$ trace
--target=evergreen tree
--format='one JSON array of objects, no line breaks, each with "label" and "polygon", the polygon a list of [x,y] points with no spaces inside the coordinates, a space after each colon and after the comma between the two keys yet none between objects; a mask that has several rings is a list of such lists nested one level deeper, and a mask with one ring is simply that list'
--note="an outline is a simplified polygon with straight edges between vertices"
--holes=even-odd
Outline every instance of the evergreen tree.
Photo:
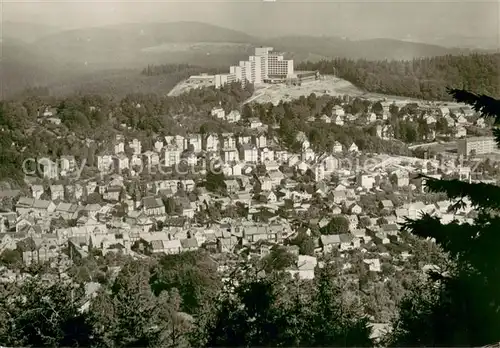
[{"label": "evergreen tree", "polygon": [[[420,220],[408,220],[404,228],[417,236],[434,238],[438,244],[449,254],[453,263],[449,269],[431,273],[433,281],[428,285],[422,285],[402,302],[400,317],[395,323],[393,333],[390,338],[391,344],[397,346],[479,346],[500,341],[500,260],[495,253],[500,242],[500,218],[498,214],[500,207],[500,187],[483,183],[470,183],[457,180],[439,180],[428,177],[423,177],[430,192],[445,193],[454,201],[453,209],[464,207],[467,201],[479,213],[472,223],[459,223],[455,221],[444,225],[436,216],[424,215]],[[500,122],[500,101],[485,95],[477,95],[466,91],[453,89],[448,92],[459,102],[467,103],[486,117],[495,118],[495,125],[493,130],[497,143],[500,144],[500,132],[497,126]]]}]

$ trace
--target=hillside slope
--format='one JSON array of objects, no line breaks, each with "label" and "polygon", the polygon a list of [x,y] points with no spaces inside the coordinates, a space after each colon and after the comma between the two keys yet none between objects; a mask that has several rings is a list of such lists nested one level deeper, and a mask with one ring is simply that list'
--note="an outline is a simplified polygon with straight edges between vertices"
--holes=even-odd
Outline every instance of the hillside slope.
[{"label": "hillside slope", "polygon": [[455,56],[450,55],[418,59],[410,61],[378,61],[337,59],[299,64],[299,68],[306,70],[317,70],[324,74],[332,74],[350,81],[355,85],[370,92],[404,96],[427,99],[441,100],[450,98],[446,88],[463,88],[480,94],[484,94],[496,97],[500,96],[500,87],[498,77],[500,73],[500,54],[473,54],[469,55]]}]

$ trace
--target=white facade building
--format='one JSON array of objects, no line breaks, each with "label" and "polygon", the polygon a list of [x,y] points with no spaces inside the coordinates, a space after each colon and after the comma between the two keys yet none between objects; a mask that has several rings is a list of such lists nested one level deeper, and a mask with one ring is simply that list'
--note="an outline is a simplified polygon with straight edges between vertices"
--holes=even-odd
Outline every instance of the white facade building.
[{"label": "white facade building", "polygon": [[251,83],[258,84],[265,82],[270,79],[277,78],[288,78],[294,75],[294,71],[293,60],[285,60],[283,55],[273,51],[273,47],[259,47],[255,49],[255,54],[249,57],[249,61],[240,61],[239,65],[230,67],[229,75],[234,76],[234,80],[244,83],[247,81]]},{"label": "white facade building", "polygon": [[180,158],[181,152],[178,148],[171,146],[167,147],[165,147],[165,159],[164,157],[165,166],[169,167],[177,164],[180,163]]}]

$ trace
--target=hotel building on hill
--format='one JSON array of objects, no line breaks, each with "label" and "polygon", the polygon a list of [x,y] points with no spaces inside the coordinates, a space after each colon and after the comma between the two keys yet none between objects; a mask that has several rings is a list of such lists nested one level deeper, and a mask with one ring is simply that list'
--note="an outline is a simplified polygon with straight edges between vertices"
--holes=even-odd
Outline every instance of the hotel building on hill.
[{"label": "hotel building on hill", "polygon": [[258,84],[268,82],[281,82],[294,76],[294,71],[293,60],[285,60],[283,54],[274,52],[272,47],[257,47],[255,51],[254,55],[249,57],[249,61],[240,61],[238,65],[230,67],[228,74],[219,74],[214,77],[215,86],[218,88],[227,83],[237,81],[241,81],[243,84],[247,81],[251,83]]}]

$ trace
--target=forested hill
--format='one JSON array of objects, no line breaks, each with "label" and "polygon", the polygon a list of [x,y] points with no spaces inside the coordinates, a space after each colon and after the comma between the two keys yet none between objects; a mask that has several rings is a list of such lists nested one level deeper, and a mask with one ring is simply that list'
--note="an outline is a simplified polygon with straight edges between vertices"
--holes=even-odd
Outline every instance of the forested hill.
[{"label": "forested hill", "polygon": [[300,63],[296,68],[300,70],[318,70],[323,74],[334,74],[351,82],[358,87],[370,92],[434,100],[449,100],[450,96],[446,92],[446,87],[460,88],[497,97],[500,97],[500,54],[477,54],[458,56],[449,55],[429,58],[416,59],[409,61],[377,61],[342,59],[324,60],[317,62],[310,62]]}]

